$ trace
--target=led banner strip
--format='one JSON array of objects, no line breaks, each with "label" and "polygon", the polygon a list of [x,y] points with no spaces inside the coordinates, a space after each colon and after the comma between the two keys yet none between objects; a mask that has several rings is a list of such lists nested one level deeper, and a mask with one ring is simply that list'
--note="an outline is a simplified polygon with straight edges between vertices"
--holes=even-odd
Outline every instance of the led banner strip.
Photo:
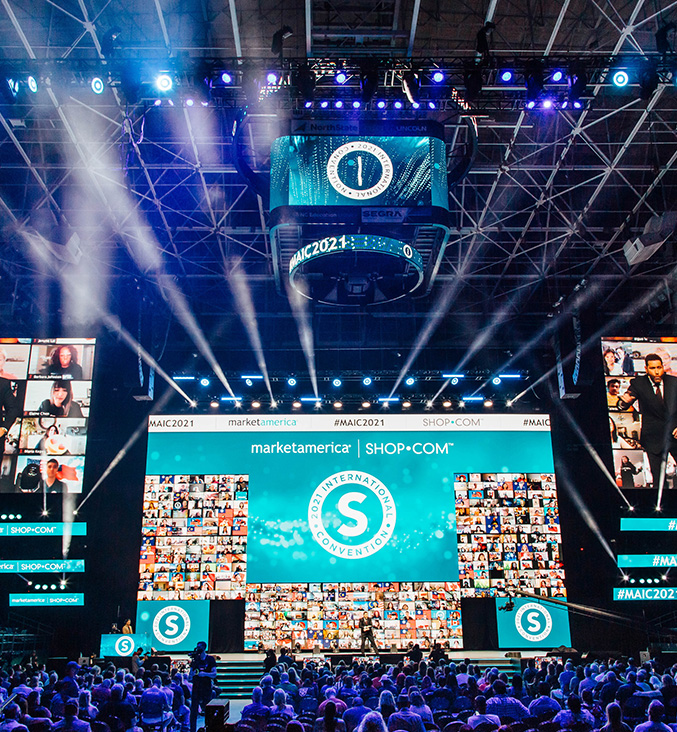
[{"label": "led banner strip", "polygon": [[62,536],[70,532],[71,536],[87,536],[87,524],[84,522],[62,523],[7,523],[0,523],[0,537],[7,536]]},{"label": "led banner strip", "polygon": [[84,593],[42,593],[22,594],[10,593],[9,600],[10,607],[23,606],[84,606]]},{"label": "led banner strip", "polygon": [[651,600],[673,600],[677,599],[677,588],[671,587],[637,587],[627,588],[613,588],[613,600],[640,600],[644,601]]},{"label": "led banner strip", "polygon": [[65,572],[84,572],[85,568],[84,560],[0,560],[0,573],[15,573],[13,572],[28,573]]},{"label": "led banner strip", "polygon": [[621,523],[620,527],[621,531],[641,531],[664,532],[668,532],[672,531],[677,532],[677,518],[621,518]]},{"label": "led banner strip", "polygon": [[329,236],[306,245],[297,251],[292,257],[289,263],[289,273],[293,284],[295,273],[301,265],[318,259],[322,257],[349,251],[378,253],[401,258],[411,263],[419,273],[418,286],[423,276],[423,260],[421,254],[411,245],[389,237],[363,234],[345,234],[338,236]]},{"label": "led banner strip", "polygon": [[647,555],[619,555],[617,561],[618,567],[655,567],[659,568],[672,567],[677,567],[677,554],[649,554]]}]

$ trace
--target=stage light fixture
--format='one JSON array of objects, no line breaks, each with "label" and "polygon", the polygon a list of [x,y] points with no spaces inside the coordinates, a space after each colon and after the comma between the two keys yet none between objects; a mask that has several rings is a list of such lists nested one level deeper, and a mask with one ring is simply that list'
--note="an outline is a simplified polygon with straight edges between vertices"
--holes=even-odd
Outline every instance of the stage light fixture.
[{"label": "stage light fixture", "polygon": [[432,110],[436,109],[437,107],[436,102],[435,102],[431,100],[428,103],[428,108]]},{"label": "stage light fixture", "polygon": [[376,105],[376,107],[380,110],[382,110],[386,108],[386,104],[385,100],[379,100]]},{"label": "stage light fixture", "polygon": [[358,100],[354,100],[352,103],[353,108],[355,109],[359,109],[361,106],[361,102]]},{"label": "stage light fixture", "polygon": [[336,73],[334,77],[334,82],[339,85],[342,85],[346,83],[348,79],[348,76],[345,70],[339,69]]},{"label": "stage light fixture", "polygon": [[420,102],[420,74],[414,69],[403,72],[402,77],[402,90],[406,97],[410,103]]},{"label": "stage light fixture", "polygon": [[451,408],[452,404],[452,402],[448,400],[444,400],[446,401],[443,401],[442,406],[447,409]]},{"label": "stage light fixture", "polygon": [[484,401],[484,405],[486,408],[490,408],[493,407],[493,401],[489,399],[488,399]]},{"label": "stage light fixture", "polygon": [[266,83],[270,86],[276,85],[278,82],[278,76],[277,72],[273,71],[269,71],[266,75]]},{"label": "stage light fixture", "polygon": [[155,81],[155,86],[158,91],[162,93],[166,93],[172,90],[173,86],[173,80],[171,76],[167,73],[161,73],[156,76]]},{"label": "stage light fixture", "polygon": [[573,107],[576,109],[581,109],[583,106],[582,102],[578,101],[574,101],[573,103]]},{"label": "stage light fixture", "polygon": [[512,82],[514,77],[513,71],[509,69],[504,69],[499,72],[499,81],[506,84]]},{"label": "stage light fixture", "polygon": [[615,86],[619,88],[625,87],[629,81],[629,77],[628,73],[624,70],[618,70],[613,73],[612,77],[612,81]]},{"label": "stage light fixture", "polygon": [[403,104],[400,100],[396,100],[394,103],[394,108],[399,110],[403,108]]},{"label": "stage light fixture", "polygon": [[297,381],[295,377],[289,377],[287,380],[287,382],[288,386],[293,387],[297,385]]},{"label": "stage light fixture", "polygon": [[367,376],[363,378],[362,383],[365,386],[370,386],[372,383],[372,378],[368,376]]},{"label": "stage light fixture", "polygon": [[456,385],[460,382],[459,381],[458,377],[452,377],[450,381],[451,384],[455,386]]},{"label": "stage light fixture", "polygon": [[434,404],[433,400],[431,399],[430,399],[426,401],[425,406],[426,409],[432,409]]},{"label": "stage light fixture", "polygon": [[565,77],[565,73],[561,69],[557,69],[552,72],[551,77],[551,82],[556,83],[561,83]]},{"label": "stage light fixture", "polygon": [[341,100],[337,100],[335,103],[335,108],[340,109],[342,109],[344,105],[344,102]]},{"label": "stage light fixture", "polygon": [[343,405],[341,401],[336,401],[333,403],[333,407],[336,409],[340,409],[344,406]]},{"label": "stage light fixture", "polygon": [[377,92],[379,85],[379,71],[378,62],[370,60],[362,64],[360,68],[360,79],[361,101],[366,104],[370,102]]},{"label": "stage light fixture", "polygon": [[105,88],[104,81],[99,77],[94,77],[91,81],[91,89],[93,93],[99,95],[103,93]]},{"label": "stage light fixture", "polygon": [[413,376],[410,376],[405,379],[405,385],[408,386],[413,386],[416,380],[415,379]]},{"label": "stage light fixture", "polygon": [[231,85],[233,82],[233,77],[231,73],[227,71],[223,71],[221,75],[221,82],[225,85]]},{"label": "stage light fixture", "polygon": [[215,400],[212,400],[210,403],[210,407],[215,408],[216,408],[219,406],[219,402]]},{"label": "stage light fixture", "polygon": [[418,102],[413,102],[412,104],[412,108],[418,110],[420,107],[420,103]]},{"label": "stage light fixture", "polygon": [[550,99],[544,99],[542,103],[542,107],[545,109],[551,109],[553,106],[553,101]]},{"label": "stage light fixture", "polygon": [[328,108],[329,104],[330,103],[326,100],[324,100],[320,102],[320,108],[324,109]]},{"label": "stage light fixture", "polygon": [[441,70],[437,69],[432,72],[431,77],[432,82],[436,84],[442,84],[445,80],[445,73]]},{"label": "stage light fixture", "polygon": [[363,409],[367,409],[371,407],[371,403],[370,402],[365,400],[366,401],[363,401],[361,405]]},{"label": "stage light fixture", "polygon": [[194,105],[194,100],[191,98],[187,98],[185,101],[185,106],[189,107],[193,107]]},{"label": "stage light fixture", "polygon": [[497,376],[492,379],[492,383],[495,385],[500,385],[501,383],[501,378]]},{"label": "stage light fixture", "polygon": [[296,400],[292,403],[292,407],[295,409],[299,409],[302,407],[302,403],[300,401]]},{"label": "stage light fixture", "polygon": [[252,401],[251,406],[253,409],[258,409],[261,407],[261,403],[257,400],[253,400],[255,401]]},{"label": "stage light fixture", "polygon": [[36,77],[30,74],[27,78],[27,85],[30,92],[34,93],[38,93],[38,82]]},{"label": "stage light fixture", "polygon": [[312,102],[310,101],[306,101],[304,104],[305,109],[310,109],[312,106]]},{"label": "stage light fixture", "polygon": [[210,385],[210,381],[208,378],[204,377],[205,378],[200,379],[200,385],[204,387],[208,387]]},{"label": "stage light fixture", "polygon": [[407,400],[407,401],[402,402],[402,408],[404,409],[408,409],[412,406],[410,401]]}]

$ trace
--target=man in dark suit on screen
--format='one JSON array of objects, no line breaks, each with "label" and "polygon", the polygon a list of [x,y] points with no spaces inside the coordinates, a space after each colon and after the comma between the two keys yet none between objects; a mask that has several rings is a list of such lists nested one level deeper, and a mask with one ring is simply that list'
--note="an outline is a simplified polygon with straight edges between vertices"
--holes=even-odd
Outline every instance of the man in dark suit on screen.
[{"label": "man in dark suit on screen", "polygon": [[620,409],[626,409],[638,399],[642,422],[640,438],[641,446],[647,455],[652,475],[654,488],[659,488],[665,478],[665,469],[668,452],[677,463],[677,377],[665,374],[662,358],[656,354],[649,354],[645,357],[646,375],[633,378],[627,391],[620,396],[618,404]]},{"label": "man in dark suit on screen", "polygon": [[4,452],[5,440],[6,436],[16,419],[20,414],[20,406],[12,388],[12,384],[8,379],[0,378],[0,461]]}]

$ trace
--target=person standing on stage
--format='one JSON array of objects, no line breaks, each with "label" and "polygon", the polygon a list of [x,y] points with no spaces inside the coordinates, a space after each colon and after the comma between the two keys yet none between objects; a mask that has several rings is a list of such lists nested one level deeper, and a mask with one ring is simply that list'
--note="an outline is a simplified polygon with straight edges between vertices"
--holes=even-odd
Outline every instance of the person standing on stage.
[{"label": "person standing on stage", "polygon": [[659,355],[652,353],[645,357],[646,375],[633,378],[627,391],[620,396],[618,404],[620,409],[626,409],[638,399],[642,423],[639,441],[648,459],[652,475],[654,488],[660,488],[665,476],[665,469],[668,452],[677,461],[677,377],[665,373],[663,362]]},{"label": "person standing on stage", "polygon": [[214,657],[206,653],[207,644],[201,640],[197,645],[192,657],[189,675],[189,681],[193,683],[191,696],[190,715],[190,732],[196,732],[197,720],[201,707],[205,707],[212,698],[212,682],[216,677],[216,662]]},{"label": "person standing on stage", "polygon": [[373,623],[372,618],[368,612],[365,610],[362,617],[359,621],[359,625],[361,636],[361,653],[365,653],[367,641],[370,643],[375,653],[378,654],[378,648],[375,641],[373,630]]}]

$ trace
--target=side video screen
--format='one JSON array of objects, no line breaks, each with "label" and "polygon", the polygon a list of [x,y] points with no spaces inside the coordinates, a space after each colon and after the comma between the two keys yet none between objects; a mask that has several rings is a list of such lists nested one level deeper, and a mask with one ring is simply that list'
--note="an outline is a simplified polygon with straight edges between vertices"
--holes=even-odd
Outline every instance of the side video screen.
[{"label": "side video screen", "polygon": [[95,348],[95,339],[57,339],[53,340],[2,338],[0,344],[0,450],[2,457],[0,472],[0,493],[81,493],[82,489]]},{"label": "side video screen", "polygon": [[[154,417],[150,418],[138,601],[246,599],[245,648],[293,642],[301,647],[359,647],[358,619],[366,608],[378,619],[377,636],[383,643],[401,645],[413,639],[449,638],[453,647],[462,647],[461,597],[503,597],[511,587],[546,596],[566,598],[557,497],[548,417],[523,415],[489,415],[455,416],[393,415],[368,419],[347,415],[294,415],[263,417],[228,416]],[[170,469],[179,464],[188,470],[178,476]]]}]

